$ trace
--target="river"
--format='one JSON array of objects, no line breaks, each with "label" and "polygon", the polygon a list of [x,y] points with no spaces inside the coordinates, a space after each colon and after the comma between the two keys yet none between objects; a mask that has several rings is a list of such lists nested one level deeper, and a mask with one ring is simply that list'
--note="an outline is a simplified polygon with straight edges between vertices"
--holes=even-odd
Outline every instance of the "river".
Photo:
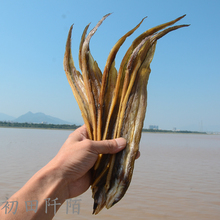
[{"label": "river", "polygon": [[[141,157],[135,163],[135,169],[131,184],[126,194],[123,199],[109,210],[104,209],[97,215],[93,217],[92,212],[93,200],[91,197],[91,190],[76,198],[72,199],[72,205],[67,208],[67,201],[61,207],[54,218],[54,220],[69,219],[146,219],[154,220],[161,219],[194,219],[199,220],[212,219],[220,219],[220,135],[194,134],[142,133],[142,137],[140,145]],[[22,187],[31,176],[54,157],[68,136],[73,131],[67,130],[20,129],[12,128],[0,128],[0,204],[8,198],[21,187]]]}]

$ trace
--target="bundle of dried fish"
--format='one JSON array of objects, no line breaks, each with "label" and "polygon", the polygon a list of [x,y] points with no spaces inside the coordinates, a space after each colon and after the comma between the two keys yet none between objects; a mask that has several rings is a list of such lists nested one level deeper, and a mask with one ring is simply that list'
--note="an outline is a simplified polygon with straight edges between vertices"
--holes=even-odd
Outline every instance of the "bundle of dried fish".
[{"label": "bundle of dried fish", "polygon": [[169,27],[184,17],[185,15],[174,20],[157,26],[146,31],[135,39],[127,51],[122,61],[118,73],[115,67],[115,59],[117,52],[128,36],[130,36],[140,25],[144,19],[134,28],[121,37],[111,50],[104,69],[103,74],[94,60],[90,52],[89,45],[91,38],[102,23],[110,14],[106,14],[89,33],[86,38],[86,35],[89,25],[86,26],[82,35],[79,50],[79,64],[82,74],[75,68],[71,52],[71,34],[73,26],[70,28],[67,40],[64,61],[64,68],[69,83],[80,108],[90,139],[95,140],[100,140],[124,137],[127,141],[127,145],[124,150],[114,155],[100,155],[93,169],[93,178],[92,189],[94,201],[93,213],[96,214],[105,206],[109,208],[119,201],[124,195],[131,181],[134,165],[135,158],[139,149],[139,145],[147,103],[147,85],[150,72],[151,72],[150,65],[154,55],[157,40],[165,35],[169,32],[189,25],[181,25]]}]

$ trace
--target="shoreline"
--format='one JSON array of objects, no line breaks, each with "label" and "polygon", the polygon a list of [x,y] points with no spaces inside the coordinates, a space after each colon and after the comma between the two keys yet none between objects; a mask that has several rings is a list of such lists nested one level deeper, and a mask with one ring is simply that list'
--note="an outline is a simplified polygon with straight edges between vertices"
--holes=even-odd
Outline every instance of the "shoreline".
[{"label": "shoreline", "polygon": [[[27,123],[9,122],[4,122],[0,121],[0,128],[13,128],[32,129],[36,129],[55,130],[74,130],[81,126],[82,125],[75,125],[60,124],[62,125],[56,124],[51,124]],[[147,129],[143,128],[142,131],[142,133],[162,133],[181,134],[219,134],[219,132],[203,132],[193,131],[183,130],[177,131],[167,130],[151,129]]]}]

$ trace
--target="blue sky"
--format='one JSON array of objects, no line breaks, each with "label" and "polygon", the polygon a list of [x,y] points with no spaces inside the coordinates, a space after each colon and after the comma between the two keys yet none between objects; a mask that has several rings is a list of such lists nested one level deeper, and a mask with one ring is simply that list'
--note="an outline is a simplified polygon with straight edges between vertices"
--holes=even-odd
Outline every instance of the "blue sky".
[{"label": "blue sky", "polygon": [[220,31],[219,27],[220,15],[220,2],[216,0],[166,0],[147,1],[149,0],[122,1],[118,0],[108,1],[95,0],[91,1],[85,0],[78,1],[72,0],[60,0],[16,1],[1,1],[0,16],[0,112],[17,117],[29,111],[43,113],[79,124],[83,123],[80,112],[65,75],[63,68],[63,58],[66,40],[69,28],[74,23],[72,39],[72,50],[75,63],[78,70],[78,51],[81,34],[85,26],[91,22],[91,29],[106,13],[113,12],[111,16],[107,18],[92,39],[90,45],[92,55],[97,61],[102,71],[110,50],[120,37],[135,26],[143,17],[148,16],[137,31],[126,40],[116,59],[116,67],[118,67],[125,52],[135,38],[149,28],[174,19],[187,13],[187,16],[177,24],[191,24],[190,27],[180,29],[167,35],[158,41],[154,59],[151,66],[151,73],[148,85],[148,104],[144,127],[148,128],[150,124],[157,125],[163,129],[181,129],[215,131],[220,131],[220,57],[219,53],[220,49]]}]

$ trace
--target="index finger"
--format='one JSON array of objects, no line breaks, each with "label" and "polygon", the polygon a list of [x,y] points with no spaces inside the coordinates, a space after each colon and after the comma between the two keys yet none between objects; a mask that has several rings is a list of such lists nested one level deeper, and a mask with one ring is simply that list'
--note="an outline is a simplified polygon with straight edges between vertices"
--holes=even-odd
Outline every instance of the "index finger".
[{"label": "index finger", "polygon": [[74,140],[78,141],[82,141],[86,139],[89,139],[88,133],[86,128],[85,124],[83,125],[75,130],[75,131],[70,134],[69,137],[74,138]]}]

